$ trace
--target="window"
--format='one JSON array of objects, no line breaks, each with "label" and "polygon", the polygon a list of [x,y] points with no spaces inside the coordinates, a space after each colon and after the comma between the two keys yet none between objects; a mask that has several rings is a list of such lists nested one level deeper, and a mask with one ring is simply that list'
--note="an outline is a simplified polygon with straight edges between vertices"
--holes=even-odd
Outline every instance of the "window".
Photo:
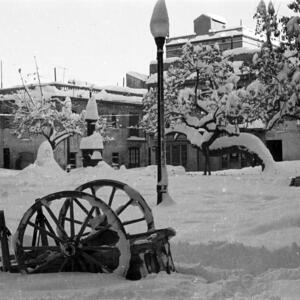
[{"label": "window", "polygon": [[130,148],[129,149],[129,167],[133,168],[134,167],[139,167],[140,165],[140,149],[136,147],[132,147]]},{"label": "window", "polygon": [[112,165],[119,165],[119,153],[117,152],[113,152],[112,155]]},{"label": "window", "polygon": [[166,160],[167,164],[174,165],[174,166],[179,165],[186,167],[187,165],[187,145],[185,144],[168,144],[166,148]]},{"label": "window", "polygon": [[222,169],[227,169],[229,164],[228,163],[228,154],[222,154],[221,159]]},{"label": "window", "polygon": [[[166,148],[166,163],[170,165],[171,165],[171,145],[167,145]],[[158,153],[157,154],[158,156]]]},{"label": "window", "polygon": [[71,168],[76,168],[76,152],[70,152],[69,155],[69,163],[71,166]]},{"label": "window", "polygon": [[117,119],[116,115],[111,115],[106,118],[107,127],[112,128],[117,128]]},{"label": "window", "polygon": [[249,159],[249,155],[246,155],[248,154],[242,152],[241,155],[241,167],[245,167],[249,165],[248,163]]},{"label": "window", "polygon": [[139,134],[139,129],[137,128],[139,123],[139,115],[133,114],[129,116],[129,136],[137,136],[138,138]]},{"label": "window", "polygon": [[239,160],[239,153],[235,152],[231,153],[230,154],[230,162],[238,162]]},{"label": "window", "polygon": [[171,149],[172,165],[176,165],[174,166],[180,165],[180,145],[172,145]]}]

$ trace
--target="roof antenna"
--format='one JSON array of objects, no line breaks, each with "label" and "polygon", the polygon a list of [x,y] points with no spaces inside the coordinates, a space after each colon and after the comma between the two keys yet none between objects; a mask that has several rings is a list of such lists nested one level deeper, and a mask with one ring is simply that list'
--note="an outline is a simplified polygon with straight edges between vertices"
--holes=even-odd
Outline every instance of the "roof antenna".
[{"label": "roof antenna", "polygon": [[36,71],[38,79],[39,87],[40,87],[40,91],[42,99],[44,99],[43,92],[42,93],[42,88],[41,84],[39,71],[37,63],[36,56],[34,56],[35,65],[36,67]]},{"label": "roof antenna", "polygon": [[243,24],[242,19],[240,19],[240,25],[242,28]]}]

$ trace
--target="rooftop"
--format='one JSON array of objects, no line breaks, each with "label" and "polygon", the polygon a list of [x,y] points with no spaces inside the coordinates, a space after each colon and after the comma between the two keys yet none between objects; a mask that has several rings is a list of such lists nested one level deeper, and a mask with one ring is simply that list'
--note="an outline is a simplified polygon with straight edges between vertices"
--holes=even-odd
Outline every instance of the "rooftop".
[{"label": "rooftop", "polygon": [[[42,89],[44,97],[65,97],[78,98],[89,99],[91,91],[96,100],[100,100],[105,101],[126,103],[131,104],[141,104],[143,96],[148,91],[145,89],[134,89],[126,87],[114,86],[94,86],[76,85],[68,83],[52,82],[41,84]],[[14,95],[22,95],[25,91],[22,85],[12,87],[8,88],[0,89],[0,100],[12,100]],[[35,84],[31,84],[26,86],[30,91],[33,97],[40,97],[40,89],[39,85]]]},{"label": "rooftop", "polygon": [[237,27],[228,28],[216,31],[211,31],[207,34],[201,35],[196,35],[196,34],[184,36],[170,38],[167,42],[167,46],[169,46],[179,44],[184,44],[187,42],[192,42],[190,43],[208,40],[212,40],[221,38],[232,37],[240,35],[243,35],[251,38],[258,41],[262,41],[261,37],[255,34],[255,31],[243,26],[239,26]]},{"label": "rooftop", "polygon": [[208,17],[217,22],[225,24],[227,23],[226,19],[223,17],[215,14],[207,13],[205,13],[201,15],[204,15]]},{"label": "rooftop", "polygon": [[148,77],[147,75],[132,71],[128,71],[130,72],[125,73],[131,76],[139,79],[143,81],[146,81]]}]

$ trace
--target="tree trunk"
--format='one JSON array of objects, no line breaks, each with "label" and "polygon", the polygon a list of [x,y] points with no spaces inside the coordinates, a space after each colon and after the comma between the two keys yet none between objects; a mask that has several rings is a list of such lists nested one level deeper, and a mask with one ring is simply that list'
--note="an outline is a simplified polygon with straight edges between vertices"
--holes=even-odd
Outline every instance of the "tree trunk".
[{"label": "tree trunk", "polygon": [[56,146],[56,145],[55,141],[51,141],[48,139],[49,142],[53,151],[55,150]]},{"label": "tree trunk", "polygon": [[205,159],[204,175],[211,175],[211,171],[209,152],[209,146],[206,144],[205,143],[202,147]]}]

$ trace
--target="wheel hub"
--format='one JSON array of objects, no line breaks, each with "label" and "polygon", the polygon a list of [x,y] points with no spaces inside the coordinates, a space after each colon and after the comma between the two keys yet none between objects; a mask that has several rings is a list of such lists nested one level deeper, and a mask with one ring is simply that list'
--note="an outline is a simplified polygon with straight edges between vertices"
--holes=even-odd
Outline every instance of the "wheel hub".
[{"label": "wheel hub", "polygon": [[68,257],[74,256],[76,252],[76,248],[74,244],[71,242],[64,244],[61,245],[61,249],[64,255]]}]

